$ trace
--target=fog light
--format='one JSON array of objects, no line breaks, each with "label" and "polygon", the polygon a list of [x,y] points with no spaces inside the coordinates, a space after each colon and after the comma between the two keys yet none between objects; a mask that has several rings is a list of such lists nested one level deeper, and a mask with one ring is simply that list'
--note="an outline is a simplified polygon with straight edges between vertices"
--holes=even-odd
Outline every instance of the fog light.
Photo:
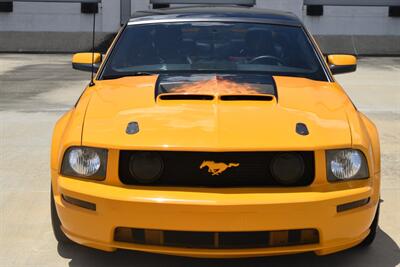
[{"label": "fog light", "polygon": [[157,180],[161,175],[164,168],[163,160],[159,154],[155,152],[138,152],[131,155],[129,166],[129,170],[132,176],[139,182],[145,184],[151,183]]},{"label": "fog light", "polygon": [[279,183],[285,185],[293,185],[297,183],[303,177],[304,173],[304,162],[303,158],[299,155],[295,153],[283,153],[279,154],[272,159],[270,167],[273,178]]}]

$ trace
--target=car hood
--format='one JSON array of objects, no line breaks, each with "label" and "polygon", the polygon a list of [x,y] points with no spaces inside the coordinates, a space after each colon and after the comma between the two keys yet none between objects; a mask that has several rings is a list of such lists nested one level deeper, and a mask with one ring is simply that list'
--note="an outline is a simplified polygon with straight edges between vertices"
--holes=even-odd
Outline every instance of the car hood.
[{"label": "car hood", "polygon": [[[82,145],[120,149],[212,151],[309,150],[351,146],[351,134],[346,114],[347,110],[354,109],[349,99],[340,87],[335,83],[315,81],[303,78],[285,77],[278,76],[270,77],[270,82],[252,82],[257,90],[252,92],[246,79],[235,79],[227,81],[217,77],[186,82],[177,86],[168,87],[171,83],[160,89],[160,76],[127,77],[113,80],[97,81],[95,86],[91,88],[91,98],[86,110],[82,138]],[[140,130],[134,134],[125,133],[129,122],[137,122]],[[309,135],[301,135],[295,131],[297,123],[306,124]],[[222,101],[222,96],[234,96],[226,101]],[[249,95],[257,97],[239,98]],[[203,96],[213,96],[208,98]]]}]

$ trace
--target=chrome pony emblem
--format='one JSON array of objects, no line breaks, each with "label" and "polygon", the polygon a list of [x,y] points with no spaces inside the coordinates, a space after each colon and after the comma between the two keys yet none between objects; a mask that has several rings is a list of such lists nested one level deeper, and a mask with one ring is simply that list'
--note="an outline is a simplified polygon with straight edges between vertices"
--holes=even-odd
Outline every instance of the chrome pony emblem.
[{"label": "chrome pony emblem", "polygon": [[233,167],[237,167],[241,164],[237,163],[232,163],[226,164],[222,162],[221,163],[217,163],[213,161],[203,161],[201,165],[200,164],[200,169],[203,169],[204,167],[208,167],[208,172],[211,173],[214,177],[214,175],[218,175],[222,173],[229,168]]}]

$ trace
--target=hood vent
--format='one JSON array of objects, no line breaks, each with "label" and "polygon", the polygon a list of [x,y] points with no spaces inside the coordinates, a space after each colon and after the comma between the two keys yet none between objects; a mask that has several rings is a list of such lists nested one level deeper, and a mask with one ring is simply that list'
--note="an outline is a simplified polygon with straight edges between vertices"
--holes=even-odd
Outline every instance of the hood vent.
[{"label": "hood vent", "polygon": [[224,96],[220,96],[220,100],[223,101],[272,101],[274,98],[274,96],[268,95],[222,95]]},{"label": "hood vent", "polygon": [[164,100],[207,100],[209,101],[214,99],[214,96],[212,95],[198,94],[161,94],[160,96],[159,94],[159,99]]}]

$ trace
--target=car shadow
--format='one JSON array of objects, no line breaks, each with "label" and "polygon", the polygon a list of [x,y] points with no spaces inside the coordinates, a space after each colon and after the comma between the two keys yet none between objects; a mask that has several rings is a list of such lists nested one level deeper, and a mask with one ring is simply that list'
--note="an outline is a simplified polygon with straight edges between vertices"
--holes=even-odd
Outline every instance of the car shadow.
[{"label": "car shadow", "polygon": [[308,253],[285,256],[261,257],[255,258],[233,259],[201,259],[171,256],[162,255],[122,250],[111,253],[96,250],[77,245],[58,245],[58,252],[61,257],[70,259],[69,267],[83,267],[94,266],[98,267],[109,266],[117,267],[122,266],[189,266],[193,267],[198,266],[250,266],[254,267],[259,266],[286,266],[290,265],[305,266],[369,266],[392,267],[400,264],[400,250],[398,245],[384,232],[378,228],[376,239],[370,247],[366,248],[362,248],[356,247],[345,251],[330,255],[319,257],[312,253]]}]

